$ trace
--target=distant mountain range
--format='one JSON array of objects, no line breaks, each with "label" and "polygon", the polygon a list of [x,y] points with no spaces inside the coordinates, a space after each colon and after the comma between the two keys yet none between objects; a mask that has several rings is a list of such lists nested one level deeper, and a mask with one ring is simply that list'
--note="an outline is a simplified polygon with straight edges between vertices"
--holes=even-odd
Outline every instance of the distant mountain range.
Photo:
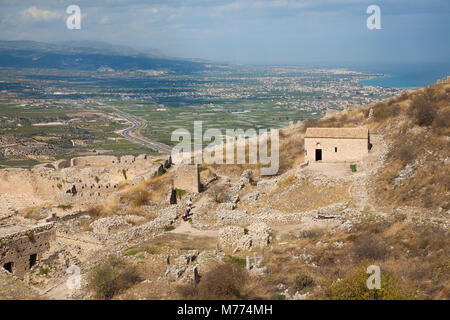
[{"label": "distant mountain range", "polygon": [[0,40],[0,67],[29,68],[45,68],[62,69],[85,70],[97,70],[101,68],[109,68],[120,71],[127,70],[164,70],[174,73],[187,73],[200,71],[206,68],[204,62],[187,59],[167,57],[157,50],[151,50],[147,52],[142,52],[126,46],[115,45],[104,42],[92,41],[61,42],[55,43],[46,43],[26,40],[14,41],[10,41]]}]

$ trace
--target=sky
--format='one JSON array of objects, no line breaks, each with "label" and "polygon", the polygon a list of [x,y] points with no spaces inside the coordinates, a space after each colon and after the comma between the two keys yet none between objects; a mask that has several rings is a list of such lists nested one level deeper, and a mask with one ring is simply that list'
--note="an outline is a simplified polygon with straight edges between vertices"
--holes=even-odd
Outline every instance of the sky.
[{"label": "sky", "polygon": [[[37,1],[21,0],[0,0],[0,40],[31,40],[47,42],[89,40],[102,41],[129,46],[139,50],[157,49],[169,56],[204,59],[247,64],[295,64],[348,63],[359,64],[441,62],[448,62],[450,55],[450,0],[219,0],[41,0]],[[80,30],[69,30],[66,26],[68,5],[79,5],[82,16]],[[366,11],[370,5],[378,5],[381,13],[381,29],[368,30],[366,22],[370,15]]]}]

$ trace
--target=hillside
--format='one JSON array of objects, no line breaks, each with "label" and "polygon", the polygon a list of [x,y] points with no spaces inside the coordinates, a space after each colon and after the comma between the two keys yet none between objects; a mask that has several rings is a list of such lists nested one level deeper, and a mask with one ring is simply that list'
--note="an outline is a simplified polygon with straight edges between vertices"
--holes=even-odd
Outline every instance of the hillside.
[{"label": "hillside", "polygon": [[[39,179],[49,184],[64,183],[64,187],[52,189],[43,202],[35,196],[42,193],[30,187],[26,196],[21,195],[21,208],[3,218],[2,223],[41,221],[51,212],[57,233],[54,243],[24,281],[50,299],[332,299],[450,299],[450,294],[449,175],[450,83],[443,83],[412,91],[373,105],[349,107],[341,112],[330,113],[322,119],[308,120],[282,129],[280,133],[280,173],[275,176],[259,176],[259,165],[201,165],[199,171],[202,193],[172,187],[182,164],[172,165],[167,161],[142,155],[138,157],[80,157],[70,164],[60,162],[47,166],[36,166],[30,171],[14,170],[18,183]],[[372,148],[353,173],[348,163],[304,163],[304,134],[308,127],[353,127],[366,126],[370,129]],[[72,264],[79,266],[83,277],[82,289],[74,293],[65,287],[65,269]],[[381,290],[368,290],[366,269],[370,264],[381,268]],[[186,222],[181,218],[189,201],[193,202],[192,216]],[[85,196],[69,194],[72,183],[80,187]],[[10,178],[13,171],[4,171]]]},{"label": "hillside", "polygon": [[204,70],[205,68],[203,63],[195,62],[188,60],[178,59],[165,57],[159,54],[148,54],[138,52],[130,48],[103,43],[95,42],[76,42],[72,44],[65,43],[55,44],[50,44],[32,41],[0,41],[0,67],[17,68],[33,68],[94,71],[100,68],[110,68],[117,71],[128,70],[164,70],[176,73],[189,73]]}]

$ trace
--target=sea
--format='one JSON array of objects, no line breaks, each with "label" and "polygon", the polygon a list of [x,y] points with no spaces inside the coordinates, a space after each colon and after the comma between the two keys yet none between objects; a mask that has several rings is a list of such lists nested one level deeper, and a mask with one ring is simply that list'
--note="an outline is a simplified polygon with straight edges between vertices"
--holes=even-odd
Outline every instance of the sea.
[{"label": "sea", "polygon": [[375,86],[390,88],[406,88],[411,89],[423,87],[427,85],[435,83],[438,79],[447,78],[450,74],[450,60],[449,62],[439,63],[391,64],[379,64],[371,66],[362,66],[354,67],[357,71],[381,74],[381,76],[377,76],[369,80],[364,80],[360,82],[362,85]]}]

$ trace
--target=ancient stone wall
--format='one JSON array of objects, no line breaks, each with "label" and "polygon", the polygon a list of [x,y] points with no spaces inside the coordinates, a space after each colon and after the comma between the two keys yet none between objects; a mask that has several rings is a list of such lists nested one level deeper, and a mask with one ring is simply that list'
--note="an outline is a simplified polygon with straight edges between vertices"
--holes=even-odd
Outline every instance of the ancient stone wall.
[{"label": "ancient stone wall", "polygon": [[22,278],[26,272],[34,265],[38,262],[42,254],[50,248],[50,241],[55,238],[55,231],[53,223],[47,223],[32,227],[26,227],[17,225],[11,226],[4,226],[0,227],[0,266],[10,271],[15,275]]},{"label": "ancient stone wall", "polygon": [[[150,155],[143,154],[136,157],[132,156],[123,156],[119,158],[111,156],[91,156],[74,158],[70,161],[63,160],[36,166],[30,169],[16,168],[9,168],[0,170],[0,195],[6,195],[7,201],[0,202],[0,213],[10,211],[10,207],[17,209],[21,209],[42,204],[43,202],[52,200],[56,201],[56,205],[83,204],[102,199],[106,197],[112,192],[117,191],[119,183],[127,179],[131,185],[139,183],[165,171],[164,166],[169,167],[171,162],[169,158],[158,163]],[[76,194],[70,192],[75,185]]]},{"label": "ancient stone wall", "polygon": [[197,193],[200,192],[200,184],[199,169],[197,164],[178,164],[175,172],[174,183],[174,188]]},{"label": "ancient stone wall", "polygon": [[71,159],[71,166],[74,167],[99,166],[110,166],[116,163],[119,161],[117,157],[113,156],[87,156],[85,157],[76,157]]}]

